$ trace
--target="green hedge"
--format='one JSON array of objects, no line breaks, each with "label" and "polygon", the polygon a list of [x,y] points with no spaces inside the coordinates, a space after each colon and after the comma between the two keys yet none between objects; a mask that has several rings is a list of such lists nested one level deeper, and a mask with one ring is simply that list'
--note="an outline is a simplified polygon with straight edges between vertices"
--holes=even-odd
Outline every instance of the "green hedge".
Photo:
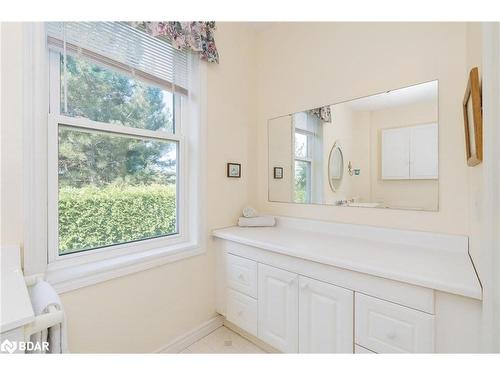
[{"label": "green hedge", "polygon": [[60,253],[70,252],[90,248],[109,245],[172,233],[176,232],[176,191],[174,185],[150,185],[148,186],[108,186],[103,188],[95,187],[76,188],[68,187],[61,187],[59,193],[59,249]]}]

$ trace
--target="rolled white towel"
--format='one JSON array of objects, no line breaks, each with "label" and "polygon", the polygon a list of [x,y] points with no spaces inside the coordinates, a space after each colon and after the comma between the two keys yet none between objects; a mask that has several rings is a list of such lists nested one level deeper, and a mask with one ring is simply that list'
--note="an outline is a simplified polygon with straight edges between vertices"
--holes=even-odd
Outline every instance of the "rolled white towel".
[{"label": "rolled white towel", "polygon": [[248,206],[243,209],[243,217],[248,218],[252,218],[257,217],[257,210],[252,207]]},{"label": "rolled white towel", "polygon": [[241,227],[271,227],[275,225],[276,221],[274,216],[260,216],[256,217],[252,217],[250,218],[244,217],[240,217],[238,221],[238,225]]}]

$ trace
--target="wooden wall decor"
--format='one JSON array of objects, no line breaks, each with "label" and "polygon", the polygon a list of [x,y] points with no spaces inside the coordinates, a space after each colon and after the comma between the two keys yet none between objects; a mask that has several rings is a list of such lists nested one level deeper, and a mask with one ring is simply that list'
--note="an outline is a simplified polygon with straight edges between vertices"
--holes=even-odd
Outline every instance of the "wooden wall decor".
[{"label": "wooden wall decor", "polygon": [[468,166],[474,166],[482,162],[483,156],[483,137],[482,114],[482,96],[479,78],[479,72],[477,67],[474,67],[470,72],[467,86],[463,102],[464,128],[465,132],[466,154],[467,162]]}]

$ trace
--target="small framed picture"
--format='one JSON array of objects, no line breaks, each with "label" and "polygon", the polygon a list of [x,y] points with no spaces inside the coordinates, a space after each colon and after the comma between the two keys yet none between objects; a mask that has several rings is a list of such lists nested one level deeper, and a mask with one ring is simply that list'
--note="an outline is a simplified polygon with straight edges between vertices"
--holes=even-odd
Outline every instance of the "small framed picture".
[{"label": "small framed picture", "polygon": [[283,168],[281,167],[274,167],[274,179],[282,179],[283,177]]},{"label": "small framed picture", "polygon": [[240,178],[241,176],[241,164],[235,163],[227,163],[227,177],[234,178]]},{"label": "small framed picture", "polygon": [[474,166],[482,162],[483,154],[482,103],[481,104],[482,98],[479,77],[478,68],[474,67],[470,72],[467,86],[463,102],[463,111],[467,162],[468,166]]}]

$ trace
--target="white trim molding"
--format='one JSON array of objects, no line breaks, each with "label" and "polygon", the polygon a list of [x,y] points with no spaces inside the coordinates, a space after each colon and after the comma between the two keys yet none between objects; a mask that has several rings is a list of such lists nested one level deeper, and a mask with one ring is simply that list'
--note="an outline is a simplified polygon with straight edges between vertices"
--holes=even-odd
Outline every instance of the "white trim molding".
[{"label": "white trim molding", "polygon": [[498,126],[500,119],[500,109],[498,105],[500,98],[500,68],[498,62],[500,58],[500,25],[496,22],[488,22],[482,24],[482,76],[484,143],[484,156],[482,168],[481,194],[482,198],[481,207],[481,219],[482,223],[480,237],[481,251],[485,260],[483,264],[489,264],[481,272],[484,286],[483,321],[483,328],[481,334],[484,352],[500,352],[500,346],[500,295],[500,278],[498,271],[500,264],[500,213],[500,130]]},{"label": "white trim molding", "polygon": [[192,245],[172,246],[120,256],[102,260],[61,267],[54,267],[53,264],[49,264],[47,269],[46,276],[47,281],[50,282],[58,293],[63,293],[133,273],[143,271],[155,267],[205,253],[205,246]]},{"label": "white trim molding", "polygon": [[25,275],[30,275],[45,272],[47,261],[47,186],[46,182],[47,174],[46,156],[47,142],[48,77],[48,56],[45,35],[45,28],[43,23],[24,23],[24,39],[23,52],[24,56],[23,67],[24,72],[23,91],[23,153],[24,157],[23,166],[24,174],[23,178],[24,192],[24,241],[23,245],[24,255],[24,262],[23,266]]},{"label": "white trim molding", "polygon": [[197,327],[183,335],[175,339],[171,342],[163,347],[155,351],[155,353],[179,353],[188,347],[201,339],[217,329],[223,326],[224,322],[224,316],[218,315],[203,323]]}]

